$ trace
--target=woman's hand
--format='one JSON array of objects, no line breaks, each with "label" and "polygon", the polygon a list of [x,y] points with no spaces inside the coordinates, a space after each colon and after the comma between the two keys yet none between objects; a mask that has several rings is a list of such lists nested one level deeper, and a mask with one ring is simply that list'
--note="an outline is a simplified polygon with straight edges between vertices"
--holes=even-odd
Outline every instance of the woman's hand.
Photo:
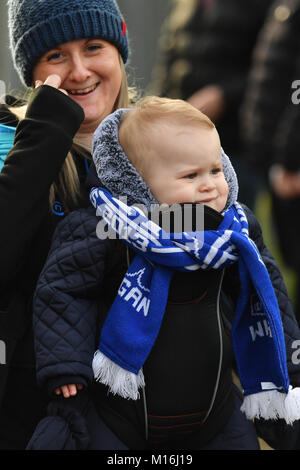
[{"label": "woman's hand", "polygon": [[74,396],[77,394],[77,390],[81,390],[83,389],[83,385],[81,384],[67,384],[69,385],[64,385],[55,389],[55,393],[56,395],[60,395],[62,393],[65,398],[69,398],[70,396]]},{"label": "woman's hand", "polygon": [[42,80],[36,80],[35,84],[35,88],[37,88],[42,85],[46,85],[51,86],[57,89],[68,96],[68,95],[67,91],[61,88],[59,88],[61,84],[62,80],[60,76],[55,74],[51,74],[53,75],[48,76],[44,83]]}]

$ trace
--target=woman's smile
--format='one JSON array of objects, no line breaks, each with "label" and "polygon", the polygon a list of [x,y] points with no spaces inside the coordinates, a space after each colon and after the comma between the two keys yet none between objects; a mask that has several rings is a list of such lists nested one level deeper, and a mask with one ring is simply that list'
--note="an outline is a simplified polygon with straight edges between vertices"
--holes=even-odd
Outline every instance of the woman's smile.
[{"label": "woman's smile", "polygon": [[100,83],[101,82],[97,83],[88,87],[79,89],[67,89],[68,94],[73,96],[74,94],[77,98],[78,97],[89,95],[95,90]]}]

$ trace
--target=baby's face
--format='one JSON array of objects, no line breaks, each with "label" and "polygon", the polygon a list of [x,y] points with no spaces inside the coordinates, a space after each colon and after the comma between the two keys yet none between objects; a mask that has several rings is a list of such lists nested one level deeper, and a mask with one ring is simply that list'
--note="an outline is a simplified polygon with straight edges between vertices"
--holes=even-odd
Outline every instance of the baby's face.
[{"label": "baby's face", "polygon": [[156,130],[153,139],[154,147],[151,151],[151,159],[143,176],[154,196],[160,204],[165,203],[169,205],[188,202],[202,203],[219,212],[225,208],[228,195],[228,186],[223,173],[220,142],[216,129],[193,124],[188,126],[180,126],[173,124],[168,124],[161,133],[160,139]]}]

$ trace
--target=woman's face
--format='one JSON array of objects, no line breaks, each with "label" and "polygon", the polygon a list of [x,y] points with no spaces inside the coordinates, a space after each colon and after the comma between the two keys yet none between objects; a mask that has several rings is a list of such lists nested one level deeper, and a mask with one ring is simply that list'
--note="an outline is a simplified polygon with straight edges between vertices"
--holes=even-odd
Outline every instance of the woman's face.
[{"label": "woman's face", "polygon": [[33,73],[33,81],[40,80],[44,82],[49,75],[56,74],[60,76],[62,81],[60,87],[66,90],[70,98],[77,102],[83,108],[85,115],[85,119],[81,128],[82,131],[93,132],[104,118],[113,111],[114,104],[118,96],[121,84],[121,69],[119,55],[117,48],[105,40],[99,39],[85,39],[71,41],[60,45],[44,54],[35,67]]}]

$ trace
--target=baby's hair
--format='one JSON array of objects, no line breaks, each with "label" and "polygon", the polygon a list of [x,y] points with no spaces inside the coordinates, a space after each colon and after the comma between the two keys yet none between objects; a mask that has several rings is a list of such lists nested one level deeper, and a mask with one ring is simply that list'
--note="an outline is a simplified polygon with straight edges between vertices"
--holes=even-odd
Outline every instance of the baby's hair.
[{"label": "baby's hair", "polygon": [[155,96],[148,96],[138,101],[132,111],[127,112],[122,118],[119,131],[119,141],[126,154],[132,163],[137,169],[142,176],[145,163],[145,156],[151,147],[154,133],[148,132],[158,127],[162,129],[164,125],[174,124],[182,127],[186,126],[195,125],[204,126],[211,129],[215,128],[214,124],[206,115],[184,100],[177,99],[163,98]]}]

